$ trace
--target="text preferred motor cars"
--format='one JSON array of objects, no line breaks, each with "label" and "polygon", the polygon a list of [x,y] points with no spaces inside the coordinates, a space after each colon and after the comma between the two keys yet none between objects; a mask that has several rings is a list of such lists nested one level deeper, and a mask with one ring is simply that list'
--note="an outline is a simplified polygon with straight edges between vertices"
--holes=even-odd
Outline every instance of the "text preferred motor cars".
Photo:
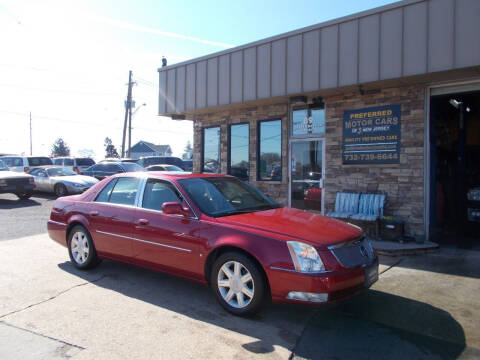
[{"label": "text preferred motor cars", "polygon": [[80,269],[92,268],[102,258],[126,262],[162,271],[210,285],[221,305],[235,315],[250,315],[258,310],[269,296],[275,302],[297,302],[307,304],[323,304],[342,299],[370,287],[378,279],[378,259],[369,241],[358,227],[316,214],[278,205],[253,187],[227,175],[191,174],[132,173],[116,175],[104,180],[81,195],[60,198],[55,203],[47,226],[51,238],[67,247],[73,264]]},{"label": "text preferred motor cars", "polygon": [[10,171],[9,169],[1,159],[0,161],[0,193],[11,193],[16,194],[18,198],[22,199],[26,199],[30,197],[34,188],[34,177],[27,174],[16,172]]}]

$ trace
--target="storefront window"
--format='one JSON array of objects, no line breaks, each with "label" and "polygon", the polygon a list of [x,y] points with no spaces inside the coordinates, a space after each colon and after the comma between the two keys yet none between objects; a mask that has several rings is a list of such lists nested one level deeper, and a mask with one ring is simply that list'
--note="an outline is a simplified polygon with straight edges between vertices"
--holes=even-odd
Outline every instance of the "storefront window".
[{"label": "storefront window", "polygon": [[259,122],[258,149],[259,149],[258,160],[258,179],[263,180],[282,181],[282,159],[281,155],[282,137],[281,120],[269,120]]},{"label": "storefront window", "polygon": [[317,109],[305,109],[293,110],[292,115],[292,136],[308,136],[322,134],[325,132],[325,109],[315,108]]},{"label": "storefront window", "polygon": [[220,173],[220,127],[204,128],[203,131],[203,162],[202,166],[203,172],[214,173]]},{"label": "storefront window", "polygon": [[228,173],[239,178],[240,180],[248,181],[249,177],[249,124],[235,124],[237,125],[230,125],[229,154]]}]

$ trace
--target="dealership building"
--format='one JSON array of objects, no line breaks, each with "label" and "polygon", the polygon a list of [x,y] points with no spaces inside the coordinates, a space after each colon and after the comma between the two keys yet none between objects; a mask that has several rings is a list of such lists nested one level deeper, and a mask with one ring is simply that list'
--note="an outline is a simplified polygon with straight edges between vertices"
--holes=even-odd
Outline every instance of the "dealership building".
[{"label": "dealership building", "polygon": [[462,231],[458,224],[477,226],[480,220],[480,212],[477,199],[480,186],[480,0],[406,0],[290,32],[159,69],[159,115],[181,120],[192,120],[194,129],[194,172],[210,172],[236,175],[285,205],[326,213],[334,210],[337,192],[386,194],[384,214],[405,221],[405,233],[421,241],[442,234],[455,235]]}]

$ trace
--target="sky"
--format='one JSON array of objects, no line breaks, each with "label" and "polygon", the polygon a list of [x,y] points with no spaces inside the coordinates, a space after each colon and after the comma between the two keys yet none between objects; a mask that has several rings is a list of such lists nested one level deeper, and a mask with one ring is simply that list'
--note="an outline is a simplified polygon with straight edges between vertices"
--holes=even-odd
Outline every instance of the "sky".
[{"label": "sky", "polygon": [[72,155],[92,154],[97,161],[104,158],[104,137],[110,137],[120,152],[128,77],[128,72],[132,69],[134,82],[133,95],[136,105],[132,122],[132,145],[141,140],[159,144],[170,144],[175,156],[181,156],[188,140],[193,143],[193,127],[191,121],[176,121],[158,115],[158,71],[162,56],[166,57],[169,65],[361,11],[394,2],[390,0],[262,0],[231,0],[205,1],[191,0],[0,0],[0,153],[30,154],[29,125],[29,114],[32,113],[32,146],[34,155],[50,155],[52,145],[57,138],[62,138],[70,148]]}]

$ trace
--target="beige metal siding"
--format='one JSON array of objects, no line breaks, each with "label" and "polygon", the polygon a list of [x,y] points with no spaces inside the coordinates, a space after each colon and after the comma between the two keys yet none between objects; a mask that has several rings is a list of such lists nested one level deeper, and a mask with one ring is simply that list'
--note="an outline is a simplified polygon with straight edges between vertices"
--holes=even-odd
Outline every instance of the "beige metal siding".
[{"label": "beige metal siding", "polygon": [[302,29],[182,63],[159,69],[159,113],[163,114],[231,104],[271,97],[300,94],[307,91],[314,91],[427,73],[480,65],[480,0],[407,0]]}]

